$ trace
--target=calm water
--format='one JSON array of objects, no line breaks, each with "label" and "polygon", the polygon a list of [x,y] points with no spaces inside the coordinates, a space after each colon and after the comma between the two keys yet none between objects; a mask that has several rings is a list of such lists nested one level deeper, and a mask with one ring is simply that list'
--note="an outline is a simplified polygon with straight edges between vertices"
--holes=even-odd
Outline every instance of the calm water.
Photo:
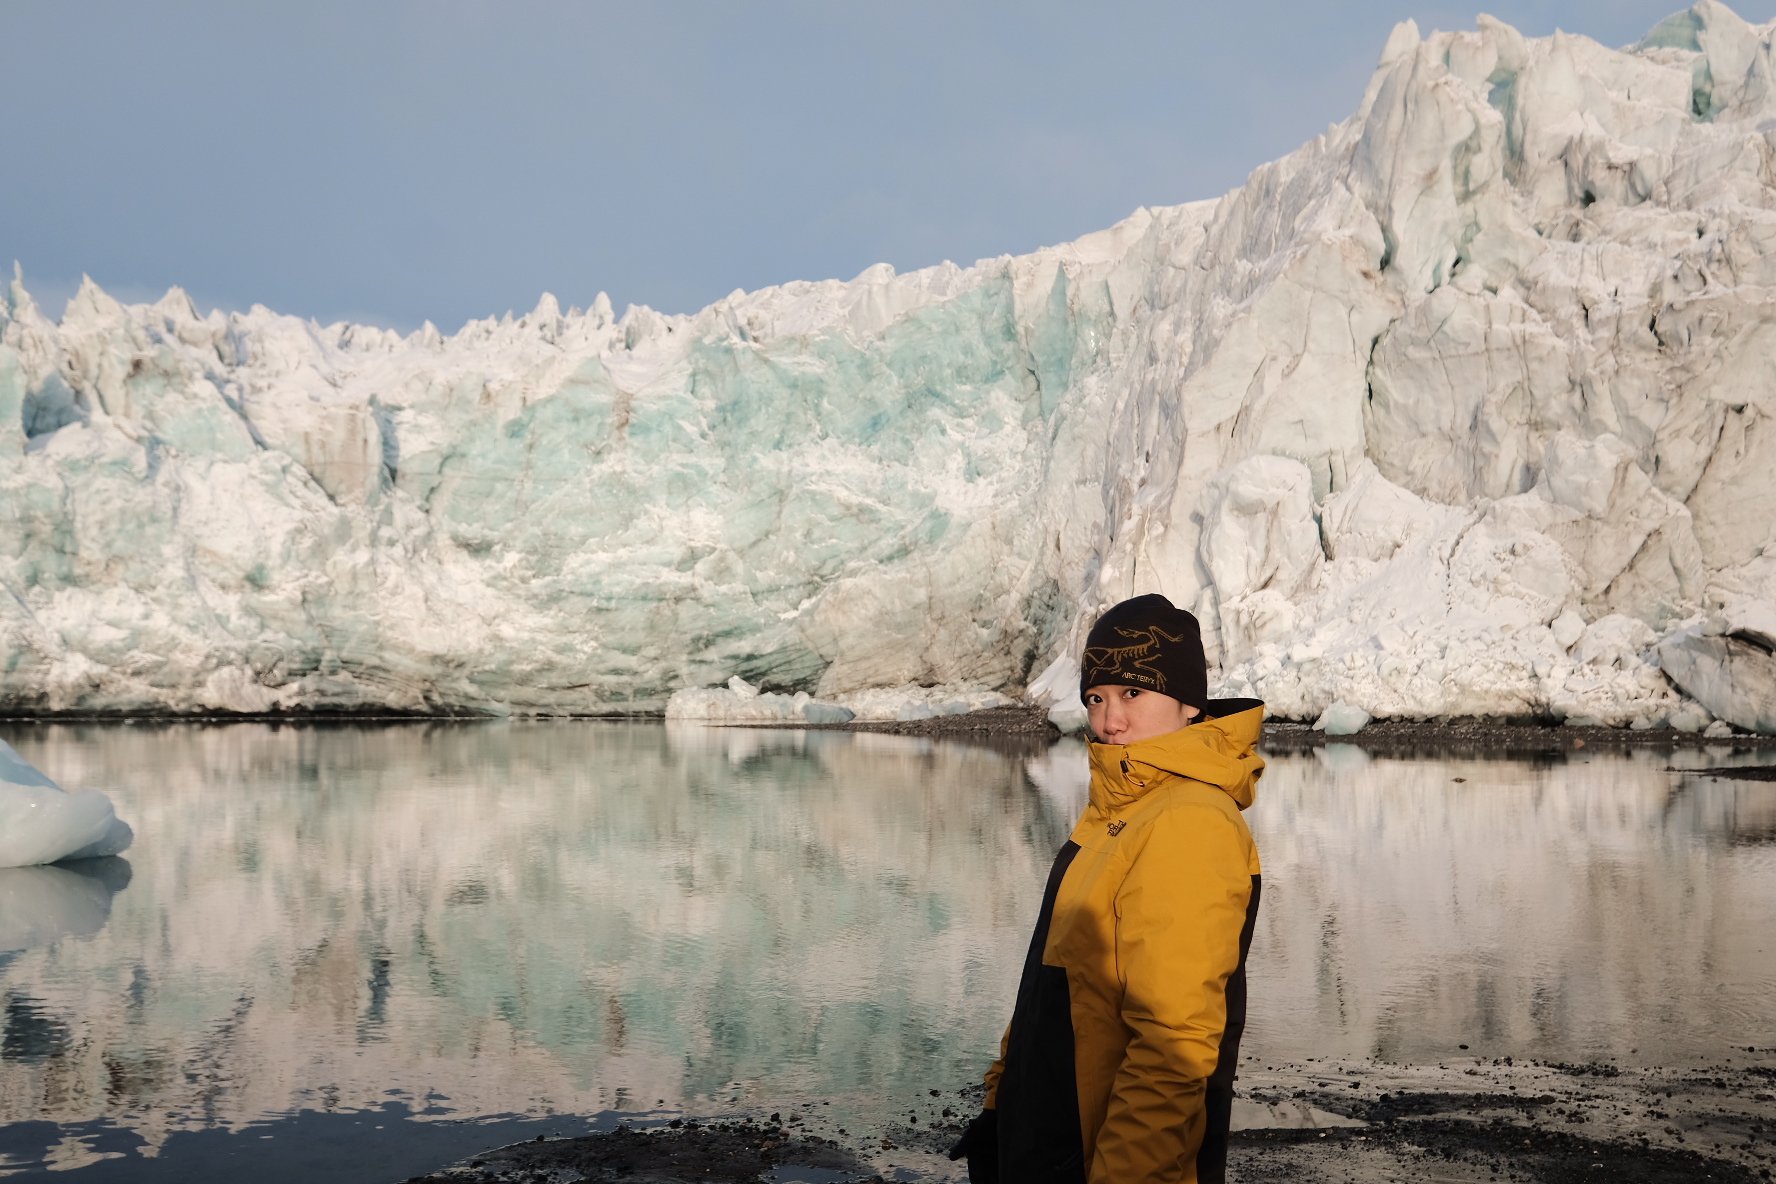
[{"label": "calm water", "polygon": [[[66,786],[105,788],[141,836],[124,863],[0,872],[0,1172],[58,1168],[84,1180],[236,1174],[390,1181],[531,1129],[568,1130],[630,1114],[756,1110],[817,1098],[865,1118],[914,1092],[974,1081],[998,1044],[1047,865],[1084,798],[1084,749],[1067,740],[1039,757],[893,737],[593,722],[380,727],[12,726],[0,734]],[[1338,744],[1316,755],[1274,757],[1249,820],[1265,861],[1265,897],[1252,956],[1252,1052],[1266,1059],[1332,1055],[1433,1062],[1456,1053],[1665,1063],[1776,1040],[1776,785],[1666,772],[1666,766],[1750,762],[1725,752],[1596,757],[1561,763],[1375,759]]]}]

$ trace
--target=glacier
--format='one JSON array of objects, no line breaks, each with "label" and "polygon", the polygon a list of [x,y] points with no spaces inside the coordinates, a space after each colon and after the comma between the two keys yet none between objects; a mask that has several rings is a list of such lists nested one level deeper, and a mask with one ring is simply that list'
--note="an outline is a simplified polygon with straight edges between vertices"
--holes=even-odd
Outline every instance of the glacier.
[{"label": "glacier", "polygon": [[[1160,591],[1202,618],[1218,694],[1260,696],[1290,719],[1527,716],[1620,726],[1776,730],[1776,32],[1705,0],[1621,50],[1564,32],[1534,40],[1487,16],[1469,31],[1393,29],[1357,113],[1220,198],[1140,211],[1112,228],[1024,256],[736,293],[693,315],[558,307],[410,334],[250,311],[201,315],[178,289],[155,304],[121,305],[88,281],[54,322],[15,279],[0,325],[0,700],[10,712],[660,712],[678,691],[680,717],[876,697],[879,705],[1025,695],[1077,720],[1071,657],[1095,614],[1125,596]],[[783,700],[748,707],[728,679]]]}]

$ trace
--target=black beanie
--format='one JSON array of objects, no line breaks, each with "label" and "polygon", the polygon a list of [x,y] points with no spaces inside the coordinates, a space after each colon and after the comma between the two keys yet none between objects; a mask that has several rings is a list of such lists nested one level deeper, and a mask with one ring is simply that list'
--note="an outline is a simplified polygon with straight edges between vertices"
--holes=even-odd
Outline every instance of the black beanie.
[{"label": "black beanie", "polygon": [[1089,632],[1082,662],[1081,697],[1092,686],[1111,684],[1139,687],[1167,695],[1206,714],[1208,706],[1206,664],[1197,618],[1156,593],[1120,602],[1101,616]]}]

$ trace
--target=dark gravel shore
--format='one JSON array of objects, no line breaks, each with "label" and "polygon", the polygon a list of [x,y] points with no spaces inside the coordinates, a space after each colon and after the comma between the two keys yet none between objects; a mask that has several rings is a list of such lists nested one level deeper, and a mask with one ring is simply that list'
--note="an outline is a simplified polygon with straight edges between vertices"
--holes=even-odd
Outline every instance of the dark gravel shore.
[{"label": "dark gravel shore", "polygon": [[1061,733],[1047,720],[1046,710],[1038,707],[1011,706],[910,721],[871,721],[857,720],[840,724],[821,724],[735,723],[720,726],[780,730],[835,731],[882,734],[961,741],[1017,755],[1035,755],[1048,748]]},{"label": "dark gravel shore", "polygon": [[800,1136],[776,1123],[746,1120],[674,1121],[667,1126],[641,1131],[625,1126],[611,1132],[566,1139],[539,1139],[491,1151],[406,1184],[474,1180],[514,1184],[564,1184],[568,1181],[646,1181],[664,1183],[694,1181],[742,1184],[772,1179],[786,1164],[815,1170],[804,1174],[815,1181],[880,1179],[874,1169],[833,1142],[817,1136]]},{"label": "dark gravel shore", "polygon": [[[1776,1165],[1776,1049],[1761,1049],[1706,1067],[1622,1067],[1613,1063],[1549,1064],[1463,1055],[1436,1065],[1406,1066],[1364,1061],[1242,1066],[1228,1179],[1243,1182],[1340,1180],[1360,1184],[1397,1181],[1682,1184],[1762,1184]],[[574,1181],[724,1182],[963,1181],[966,1173],[941,1154],[979,1105],[979,1087],[918,1094],[891,1112],[901,1117],[868,1130],[846,1130],[820,1121],[817,1107],[764,1120],[730,1118],[519,1144],[475,1157],[408,1184],[472,1180],[511,1184]]]},{"label": "dark gravel shore", "polygon": [[1585,750],[1620,751],[1632,749],[1665,750],[1707,748],[1776,750],[1776,736],[1739,733],[1719,738],[1665,728],[1637,730],[1627,728],[1577,727],[1529,722],[1459,719],[1444,721],[1375,721],[1352,735],[1329,736],[1306,723],[1290,721],[1266,721],[1262,746],[1273,751],[1303,751],[1330,743],[1354,744],[1376,755],[1407,756],[1462,755],[1528,756]]},{"label": "dark gravel shore", "polygon": [[[1331,743],[1353,744],[1378,755],[1404,756],[1463,755],[1524,756],[1594,750],[1708,748],[1776,750],[1776,736],[1739,733],[1724,737],[1659,729],[1572,727],[1546,722],[1485,719],[1455,719],[1443,721],[1375,721],[1352,735],[1330,736],[1302,721],[1270,720],[1265,723],[1262,747],[1275,752],[1304,751]],[[881,733],[974,741],[1047,741],[1059,735],[1040,707],[1013,706],[912,721],[854,721],[842,724],[794,725],[794,729]],[[781,724],[736,724],[740,727],[783,728]]]},{"label": "dark gravel shore", "polygon": [[[1776,749],[1776,735],[1734,734],[1723,737],[1661,729],[1570,727],[1547,721],[1461,718],[1437,721],[1374,721],[1353,735],[1328,736],[1305,721],[1272,719],[1265,722],[1263,748],[1281,752],[1304,751],[1331,743],[1355,744],[1377,755],[1408,756],[1486,755],[1519,756],[1591,750],[1724,748],[1730,750]],[[1044,746],[1059,735],[1042,707],[1011,706],[911,721],[854,721],[842,724],[737,723],[718,726],[780,730],[861,732],[959,740],[1022,751]],[[0,722],[44,724],[128,724],[150,728],[177,724],[213,726],[246,722],[276,723],[287,726],[404,726],[428,722],[487,724],[499,722],[485,715],[359,713],[354,712],[257,715],[75,715],[0,716]],[[659,720],[657,716],[555,718]]]},{"label": "dark gravel shore", "polygon": [[846,723],[824,724],[737,723],[722,726],[775,729],[840,731],[957,738],[987,735],[1002,736],[1026,736],[1048,740],[1060,734],[1048,721],[1045,709],[1031,706],[1010,706],[916,720],[854,720]]},{"label": "dark gravel shore", "polygon": [[1368,1061],[1242,1069],[1243,1096],[1277,1110],[1303,1105],[1351,1124],[1248,1130],[1236,1134],[1229,1178],[1244,1181],[1474,1181],[1508,1180],[1550,1184],[1611,1181],[1674,1184],[1710,1181],[1749,1184],[1770,1179],[1776,1160],[1776,1049],[1758,1049],[1708,1067],[1622,1067],[1612,1063],[1571,1065],[1462,1057],[1434,1066],[1401,1067]]},{"label": "dark gravel shore", "polygon": [[[1758,781],[1776,781],[1776,765],[1760,765],[1754,766],[1711,768],[1706,771],[1708,776],[1729,780]],[[1686,770],[1673,768],[1668,770],[1672,772],[1696,772],[1696,770]]]}]

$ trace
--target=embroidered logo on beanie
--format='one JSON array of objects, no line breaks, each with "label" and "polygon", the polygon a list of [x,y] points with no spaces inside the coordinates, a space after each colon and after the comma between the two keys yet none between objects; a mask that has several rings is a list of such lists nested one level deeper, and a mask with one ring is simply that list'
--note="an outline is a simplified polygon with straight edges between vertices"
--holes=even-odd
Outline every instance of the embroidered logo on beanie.
[{"label": "embroidered logo on beanie", "polygon": [[1081,694],[1094,685],[1127,685],[1155,691],[1206,712],[1207,706],[1206,664],[1196,617],[1175,607],[1164,596],[1153,594],[1124,601],[1107,611],[1094,626],[1088,636],[1082,663]]}]

